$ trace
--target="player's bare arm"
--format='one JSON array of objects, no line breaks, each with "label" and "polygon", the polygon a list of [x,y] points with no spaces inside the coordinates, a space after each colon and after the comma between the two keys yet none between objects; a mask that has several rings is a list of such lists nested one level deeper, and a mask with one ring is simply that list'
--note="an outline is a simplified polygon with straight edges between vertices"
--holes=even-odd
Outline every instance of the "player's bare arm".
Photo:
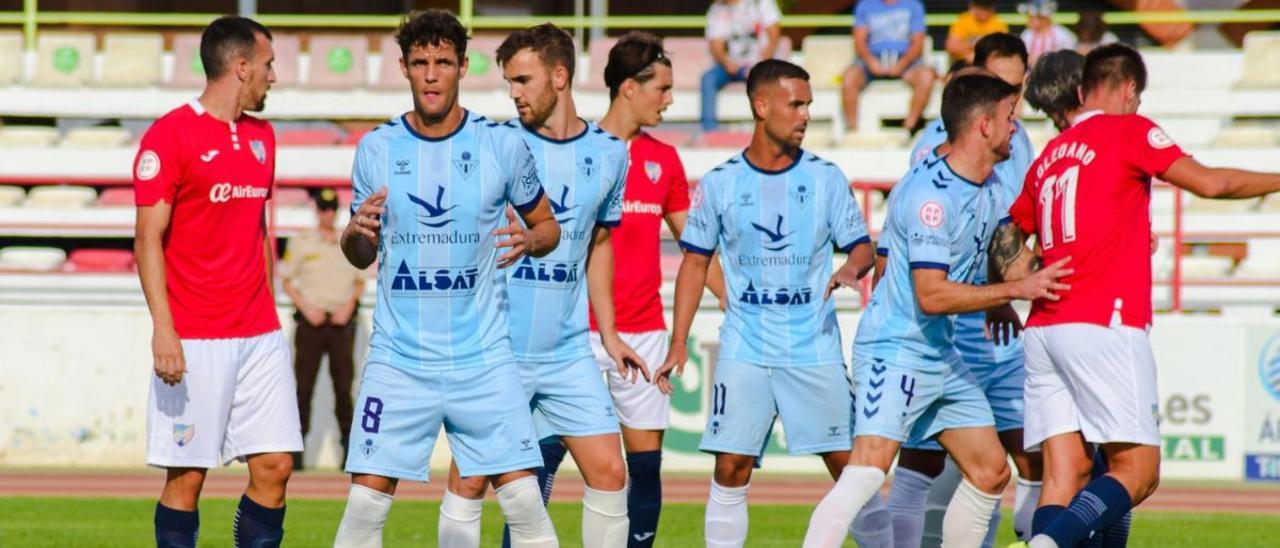
[{"label": "player's bare arm", "polygon": [[841,287],[850,287],[862,294],[863,290],[860,281],[875,266],[875,254],[871,242],[865,242],[854,247],[848,255],[845,264],[833,274],[828,283],[824,293],[824,299],[829,298],[833,291]]},{"label": "player's bare arm", "polygon": [[[722,311],[726,310],[727,298],[723,273],[717,257],[713,255],[710,264],[705,287],[716,297]],[[688,211],[679,211],[665,215],[665,220],[675,240],[680,241],[688,215]]]},{"label": "player's bare arm", "polygon": [[371,195],[361,204],[344,230],[340,239],[340,245],[344,255],[351,264],[357,268],[362,269],[368,268],[376,259],[380,235],[381,215],[385,213],[385,204],[387,193],[385,186]]},{"label": "player's bare arm", "polygon": [[873,291],[883,277],[887,266],[887,256],[876,253],[874,264],[874,269],[871,287]]},{"label": "player's bare arm", "polygon": [[1071,258],[1065,258],[1049,266],[1037,271],[1023,280],[978,286],[953,282],[948,279],[946,271],[929,268],[919,268],[911,270],[915,296],[922,311],[930,315],[955,314],[982,311],[1010,303],[1015,300],[1031,300],[1044,299],[1054,301],[1059,300],[1059,293],[1070,289],[1069,285],[1058,280],[1073,273],[1066,265]]},{"label": "player's bare arm", "polygon": [[153,322],[152,350],[153,354],[153,367],[156,375],[168,385],[176,385],[181,381],[185,372],[185,360],[179,337],[175,329],[167,292],[163,239],[171,218],[172,206],[166,202],[161,201],[151,206],[137,207],[134,249],[141,285]]},{"label": "player's bare arm", "polygon": [[1160,176],[1163,180],[1203,198],[1220,199],[1249,199],[1280,191],[1280,174],[1267,173],[1231,168],[1208,167],[1188,156],[1177,160]]},{"label": "player's bare arm", "polygon": [[685,363],[687,359],[687,341],[690,328],[707,282],[707,272],[713,257],[698,253],[686,252],[683,257],[676,281],[672,336],[666,359],[663,364],[654,374],[654,383],[664,394],[671,394],[674,390],[669,378],[673,372],[678,376],[682,376]]},{"label": "player's bare arm", "polygon": [[587,254],[587,278],[588,298],[595,316],[603,347],[615,364],[622,378],[630,378],[633,384],[642,376],[648,383],[650,375],[646,364],[639,354],[621,339],[616,328],[613,289],[614,259],[610,229],[605,227],[598,226],[593,229],[593,238]]},{"label": "player's bare arm", "polygon": [[498,257],[498,268],[505,268],[514,264],[523,256],[543,257],[555,249],[560,239],[560,228],[551,209],[549,200],[544,194],[534,208],[517,216],[510,207],[507,211],[508,225],[493,232],[501,238],[496,244],[499,248],[511,248]]},{"label": "player's bare arm", "polygon": [[988,277],[994,283],[1004,281],[1016,281],[1024,279],[1040,268],[1040,255],[1026,245],[1030,235],[1024,232],[1014,222],[1006,222],[998,226],[994,232],[988,254]]}]

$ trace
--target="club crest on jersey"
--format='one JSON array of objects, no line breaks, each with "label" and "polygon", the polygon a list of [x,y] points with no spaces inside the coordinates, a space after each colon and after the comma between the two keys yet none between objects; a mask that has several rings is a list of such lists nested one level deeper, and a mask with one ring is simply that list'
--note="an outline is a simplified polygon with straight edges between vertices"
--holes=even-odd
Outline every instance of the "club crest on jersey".
[{"label": "club crest on jersey", "polygon": [[807,185],[801,184],[790,192],[792,198],[802,207],[807,205],[812,195],[812,191]]},{"label": "club crest on jersey", "polygon": [[378,446],[374,444],[372,439],[366,438],[365,442],[359,447],[361,453],[367,460],[374,453],[378,450]]},{"label": "club crest on jersey", "polygon": [[265,164],[267,157],[264,143],[260,140],[251,140],[249,144],[254,156],[261,164]]},{"label": "club crest on jersey", "polygon": [[176,445],[180,447],[185,447],[191,443],[195,434],[195,426],[192,424],[181,424],[175,423],[173,427],[173,439]]},{"label": "club crest on jersey", "polygon": [[653,161],[646,161],[644,165],[645,174],[653,184],[656,184],[662,175],[662,165]]},{"label": "club crest on jersey", "polygon": [[478,165],[478,161],[474,159],[470,151],[464,151],[459,158],[454,161],[454,165],[463,176],[464,179],[469,179],[471,173],[475,170]]},{"label": "club crest on jersey", "polygon": [[587,179],[591,179],[598,170],[599,168],[592,157],[588,156],[581,161],[578,165],[582,173]]}]

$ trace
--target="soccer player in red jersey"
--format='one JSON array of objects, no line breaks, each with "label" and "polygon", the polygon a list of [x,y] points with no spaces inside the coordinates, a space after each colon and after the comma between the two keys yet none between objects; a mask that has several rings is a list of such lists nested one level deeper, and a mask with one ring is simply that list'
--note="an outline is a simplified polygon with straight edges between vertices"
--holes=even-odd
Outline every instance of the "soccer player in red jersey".
[{"label": "soccer player in red jersey", "polygon": [[[993,275],[1012,280],[1026,274],[1038,263],[1070,259],[1074,274],[1063,279],[1070,287],[1057,301],[1035,300],[1026,329],[1026,447],[1043,450],[1046,467],[1042,493],[1033,523],[1032,547],[1076,547],[1093,531],[1106,528],[1153,493],[1158,483],[1160,450],[1155,362],[1146,333],[1152,323],[1149,199],[1154,176],[1205,198],[1249,199],[1280,190],[1280,175],[1206,167],[1184,153],[1157,125],[1136,113],[1146,81],[1146,70],[1139,53],[1123,45],[1107,45],[1094,50],[1086,57],[1080,88],[1083,105],[1068,129],[1049,143],[1031,167],[1022,193],[1011,209],[1012,222],[998,228],[991,250]],[[1101,444],[1109,472],[1086,483],[1092,463],[1090,443]],[[1041,258],[1025,247],[1028,234],[1036,234]]]},{"label": "soccer player in red jersey", "polygon": [[166,482],[155,511],[155,534],[158,547],[195,546],[199,523],[197,504],[207,469],[239,459],[247,462],[251,480],[239,504],[234,529],[238,546],[279,546],[282,540],[286,485],[292,468],[290,452],[303,450],[290,354],[281,330],[272,290],[272,253],[264,218],[266,201],[271,197],[275,167],[275,139],[270,123],[243,113],[262,110],[267,91],[275,79],[270,31],[251,19],[229,16],[217,19],[203,31],[200,54],[209,81],[201,96],[159,118],[143,136],[133,169],[137,209],[135,251],[141,283],[153,321],[154,372],[148,406],[148,464],[167,469]]}]

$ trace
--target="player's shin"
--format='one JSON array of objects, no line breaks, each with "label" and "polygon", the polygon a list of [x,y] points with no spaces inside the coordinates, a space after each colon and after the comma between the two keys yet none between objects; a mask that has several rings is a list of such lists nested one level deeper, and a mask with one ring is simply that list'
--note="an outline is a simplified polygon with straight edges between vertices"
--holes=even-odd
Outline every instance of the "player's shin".
[{"label": "player's shin", "polygon": [[[895,471],[887,504],[892,516],[892,526],[896,548],[919,548],[922,544],[922,538],[926,533],[926,518],[935,512],[933,506],[927,503],[935,479],[914,470],[899,466]],[[944,502],[936,512],[939,523],[946,506]]]},{"label": "player's shin", "polygon": [[261,505],[252,500],[246,494],[241,497],[233,523],[233,528],[236,546],[280,546],[284,535],[283,523],[286,511],[286,507],[270,508]]},{"label": "player's shin", "polygon": [[534,477],[528,476],[510,482],[497,488],[496,494],[510,530],[511,545],[516,548],[555,548],[559,546],[555,531],[538,491],[537,481]]},{"label": "player's shin", "polygon": [[847,530],[857,514],[867,501],[876,495],[885,478],[885,472],[876,467],[853,465],[845,467],[839,479],[828,494],[822,500],[813,512],[803,544],[804,548],[827,548],[841,546],[846,536]]},{"label": "player's shin", "polygon": [[739,487],[723,487],[713,480],[705,513],[704,534],[705,545],[709,548],[741,548],[745,544],[748,528],[747,495],[750,484]]},{"label": "player's shin", "polygon": [[440,509],[438,536],[438,541],[440,548],[478,548],[480,544],[482,507],[484,499],[468,499],[446,490]]},{"label": "player's shin", "polygon": [[380,548],[382,544],[382,532],[394,496],[354,483],[350,488],[346,507],[334,543],[334,548]]},{"label": "player's shin", "polygon": [[933,481],[929,488],[924,503],[924,511],[923,532],[920,538],[920,547],[925,548],[938,548],[942,542],[942,527],[947,508],[960,484],[962,477],[959,467],[954,460],[948,457],[942,471]]},{"label": "player's shin", "polygon": [[648,548],[654,545],[662,503],[662,486],[660,474],[662,454],[660,450],[628,453],[626,457],[629,477],[628,496],[627,502],[630,522],[630,527],[628,545],[634,548]]},{"label": "player's shin", "polygon": [[991,522],[991,514],[1000,501],[1001,495],[984,493],[966,480],[962,480],[961,484],[947,509],[943,522],[943,546],[980,546],[985,539]]},{"label": "player's shin", "polygon": [[582,527],[583,543],[585,547],[596,548],[622,548],[628,545],[629,522],[627,510],[627,494],[625,489],[618,491],[599,491],[584,485]]},{"label": "player's shin", "polygon": [[893,517],[891,512],[883,498],[878,494],[873,496],[856,516],[850,528],[850,533],[856,545],[861,548],[893,548],[895,544],[895,532],[893,526]]},{"label": "player's shin", "polygon": [[[566,447],[561,442],[543,443],[539,445],[544,465],[536,471],[537,482],[544,506],[549,503],[558,469],[567,453]],[[501,548],[511,548],[510,527],[504,524]]]},{"label": "player's shin", "polygon": [[1026,480],[1019,477],[1016,481],[1014,506],[1013,511],[1013,524],[1015,533],[1019,539],[1025,541],[1031,539],[1032,523],[1041,488],[1041,482]]},{"label": "player's shin", "polygon": [[185,511],[173,509],[157,502],[154,519],[155,538],[157,548],[196,548],[199,531],[199,510]]}]

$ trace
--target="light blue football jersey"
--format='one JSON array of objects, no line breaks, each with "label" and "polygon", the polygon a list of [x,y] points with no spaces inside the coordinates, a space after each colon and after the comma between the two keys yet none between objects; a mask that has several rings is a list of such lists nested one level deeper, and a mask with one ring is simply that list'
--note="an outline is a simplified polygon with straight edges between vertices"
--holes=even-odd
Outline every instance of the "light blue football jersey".
[{"label": "light blue football jersey", "polygon": [[949,280],[972,285],[980,269],[985,267],[985,257],[994,228],[1004,216],[998,205],[1002,190],[994,173],[982,184],[969,181],[954,173],[944,158],[931,157],[913,167],[895,187],[888,203],[887,217],[880,241],[881,252],[887,251],[887,271],[877,286],[860,321],[855,338],[854,352],[860,356],[874,357],[925,372],[941,372],[961,361],[954,342],[954,320],[949,315],[929,315],[920,310],[913,287],[912,268],[931,268],[945,271]]},{"label": "light blue football jersey", "polygon": [[681,244],[685,251],[709,255],[718,250],[727,285],[728,307],[720,335],[720,361],[731,360],[766,367],[809,367],[844,363],[833,300],[823,300],[823,293],[832,273],[832,244],[846,252],[869,239],[865,221],[843,173],[834,164],[804,150],[790,167],[772,172],[755,167],[740,153],[706,174],[696,188]]},{"label": "light blue football jersey", "polygon": [[626,143],[589,122],[581,134],[564,140],[550,139],[511,120],[503,126],[524,140],[533,154],[540,178],[544,183],[554,214],[561,227],[561,241],[553,252],[542,258],[526,257],[506,270],[511,309],[509,317],[513,352],[520,364],[561,363],[594,356],[590,347],[586,265],[594,227],[614,227],[620,223],[628,157]]},{"label": "light blue football jersey", "polygon": [[[1008,345],[997,345],[987,338],[984,330],[985,314],[981,312],[956,315],[956,344],[965,361],[974,364],[988,364],[1021,358],[1023,351],[1020,339]],[[1027,170],[1035,158],[1035,152],[1023,125],[1015,120],[1016,132],[1012,135],[1010,157],[995,166],[995,175],[1000,179],[1001,201],[995,205],[1002,213],[1008,210],[1021,191]],[[948,134],[940,117],[925,127],[911,152],[912,166],[934,153],[934,149],[947,139]],[[986,260],[984,255],[975,278],[974,284],[984,284],[988,281]]]},{"label": "light blue football jersey", "polygon": [[512,359],[508,333],[505,276],[495,267],[499,251],[493,231],[506,223],[505,211],[509,203],[522,212],[533,208],[544,194],[532,154],[520,136],[483,117],[464,111],[463,123],[450,135],[434,139],[416,133],[402,116],[387,122],[362,138],[357,148],[352,175],[354,192],[352,211],[383,186],[388,190],[378,252],[377,295],[368,360],[409,369],[432,368],[448,369],[489,365]]}]

